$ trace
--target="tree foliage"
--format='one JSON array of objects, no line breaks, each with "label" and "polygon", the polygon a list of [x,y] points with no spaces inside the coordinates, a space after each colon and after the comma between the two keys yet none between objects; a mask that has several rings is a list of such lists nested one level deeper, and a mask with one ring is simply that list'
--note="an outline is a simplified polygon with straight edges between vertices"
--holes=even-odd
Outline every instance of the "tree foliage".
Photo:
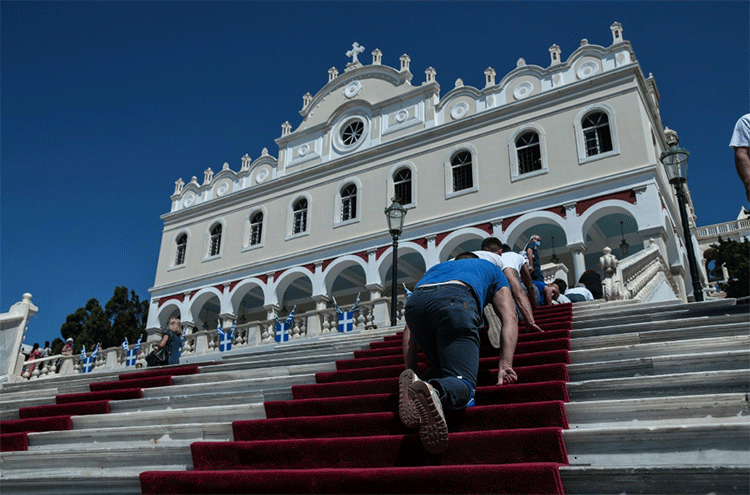
[{"label": "tree foliage", "polygon": [[736,298],[744,297],[750,295],[750,242],[747,238],[741,242],[730,240],[723,240],[720,236],[717,244],[712,244],[712,257],[716,262],[717,266],[725,265],[729,274],[729,281],[720,288],[726,292],[727,297]]},{"label": "tree foliage", "polygon": [[114,288],[113,297],[102,307],[97,299],[93,298],[88,301],[84,307],[67,316],[66,321],[60,329],[63,339],[74,338],[74,353],[80,353],[81,346],[85,345],[87,352],[91,351],[98,342],[102,348],[106,348],[120,345],[127,336],[129,342],[135,343],[140,335],[145,335],[145,331],[149,307],[148,300],[141,301],[135,291],[129,291],[125,286]]}]

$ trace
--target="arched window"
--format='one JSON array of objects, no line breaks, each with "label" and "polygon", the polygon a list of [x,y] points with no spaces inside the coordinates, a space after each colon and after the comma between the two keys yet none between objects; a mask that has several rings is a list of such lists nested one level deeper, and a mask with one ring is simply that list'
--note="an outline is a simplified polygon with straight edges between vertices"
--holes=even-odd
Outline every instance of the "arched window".
[{"label": "arched window", "polygon": [[613,150],[612,141],[608,117],[606,113],[599,111],[588,114],[582,119],[582,127],[585,145],[586,156],[592,156],[608,152]]},{"label": "arched window", "polygon": [[209,256],[217,256],[220,254],[222,231],[222,224],[217,224],[212,227],[210,231],[210,235]]},{"label": "arched window", "polygon": [[307,217],[308,203],[306,198],[301,198],[294,203],[293,208],[293,217],[292,234],[296,234],[304,232],[307,230]]},{"label": "arched window", "polygon": [[401,205],[412,204],[412,175],[411,171],[407,166],[396,171],[393,176],[394,186],[394,195]]},{"label": "arched window", "polygon": [[357,210],[357,188],[355,184],[349,184],[341,190],[341,221],[351,220],[356,218]]},{"label": "arched window", "polygon": [[176,241],[176,248],[175,265],[181,265],[185,263],[186,250],[187,244],[187,234],[181,234]]},{"label": "arched window", "polygon": [[538,133],[532,131],[524,133],[516,139],[515,143],[518,162],[518,175],[524,174],[542,169],[541,153]]},{"label": "arched window", "polygon": [[466,150],[462,150],[455,154],[451,159],[451,165],[453,181],[453,191],[455,192],[471,188],[473,187],[472,166],[472,156],[470,152]]},{"label": "arched window", "polygon": [[257,245],[261,243],[262,230],[263,224],[263,213],[259,211],[252,215],[250,222],[249,245]]}]

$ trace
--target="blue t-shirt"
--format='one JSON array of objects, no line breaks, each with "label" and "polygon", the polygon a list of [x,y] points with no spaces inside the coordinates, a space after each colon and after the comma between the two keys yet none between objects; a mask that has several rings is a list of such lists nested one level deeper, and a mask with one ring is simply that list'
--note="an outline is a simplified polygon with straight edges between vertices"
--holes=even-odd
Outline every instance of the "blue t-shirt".
[{"label": "blue t-shirt", "polygon": [[416,285],[417,289],[421,285],[439,283],[454,280],[458,280],[467,284],[473,289],[474,293],[479,300],[480,309],[486,305],[500,288],[509,286],[507,279],[501,270],[491,262],[481,259],[471,259],[450,260],[431,267]]}]

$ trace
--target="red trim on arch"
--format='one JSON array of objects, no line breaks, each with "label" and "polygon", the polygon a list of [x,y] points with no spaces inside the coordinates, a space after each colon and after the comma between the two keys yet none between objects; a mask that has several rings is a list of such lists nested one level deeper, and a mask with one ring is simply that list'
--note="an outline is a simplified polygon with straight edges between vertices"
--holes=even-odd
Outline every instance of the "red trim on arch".
[{"label": "red trim on arch", "polygon": [[361,258],[367,263],[369,260],[368,261],[368,256],[366,251],[361,251],[363,252],[355,253],[355,255],[360,257]]},{"label": "red trim on arch", "polygon": [[325,271],[328,266],[334,261],[334,257],[330,259],[326,260],[322,263],[321,267],[321,271]]},{"label": "red trim on arch", "polygon": [[492,222],[487,222],[485,223],[480,224],[473,226],[486,232],[491,235],[493,234]]},{"label": "red trim on arch", "polygon": [[390,246],[384,246],[376,249],[376,260],[391,246],[389,245]]},{"label": "red trim on arch", "polygon": [[547,211],[557,214],[563,218],[566,218],[566,211],[564,206],[559,206],[555,207],[551,207],[544,210]]},{"label": "red trim on arch", "polygon": [[193,290],[190,295],[190,299],[192,300],[192,299],[199,290],[197,289],[195,290]]},{"label": "red trim on arch", "polygon": [[426,238],[419,238],[421,239],[416,239],[412,241],[410,241],[426,249],[427,247],[427,242]]},{"label": "red trim on arch", "polygon": [[213,286],[221,293],[223,293],[224,289],[224,285],[222,283],[221,285]]},{"label": "red trim on arch", "polygon": [[182,294],[179,294],[168,296],[163,297],[159,299],[157,307],[159,308],[165,303],[170,300],[175,299],[179,301],[179,302],[183,302],[184,300],[184,294],[180,293]]},{"label": "red trim on arch", "polygon": [[314,263],[310,263],[302,266],[308,270],[313,273],[315,272],[315,265]]},{"label": "red trim on arch", "polygon": [[600,202],[611,199],[625,201],[632,204],[636,204],[636,192],[632,189],[622,191],[615,193],[577,202],[576,205],[576,212],[579,216],[592,206]]},{"label": "red trim on arch", "polygon": [[229,292],[233,291],[236,286],[241,282],[241,280],[237,280],[233,282],[231,282],[229,288]]},{"label": "red trim on arch", "polygon": [[263,282],[265,285],[267,282],[267,275],[265,274],[255,277],[257,278]]},{"label": "red trim on arch", "polygon": [[502,228],[503,232],[516,220],[521,216],[519,215],[511,217],[507,218],[504,218],[502,222]]},{"label": "red trim on arch", "polygon": [[279,276],[284,273],[287,269],[281,269],[283,270],[276,271],[274,274],[274,280],[278,280]]},{"label": "red trim on arch", "polygon": [[448,236],[451,232],[444,232],[436,235],[435,244],[436,248],[444,238]]}]

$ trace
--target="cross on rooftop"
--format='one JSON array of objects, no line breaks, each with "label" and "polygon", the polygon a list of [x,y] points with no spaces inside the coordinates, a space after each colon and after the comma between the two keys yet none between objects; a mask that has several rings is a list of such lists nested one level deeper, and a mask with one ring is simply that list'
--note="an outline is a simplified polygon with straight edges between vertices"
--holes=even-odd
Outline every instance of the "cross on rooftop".
[{"label": "cross on rooftop", "polygon": [[352,57],[352,62],[349,63],[354,64],[358,63],[358,57],[357,59],[358,54],[363,52],[365,48],[361,46],[356,42],[355,41],[352,45],[352,49],[346,52],[346,56],[348,57]]}]

